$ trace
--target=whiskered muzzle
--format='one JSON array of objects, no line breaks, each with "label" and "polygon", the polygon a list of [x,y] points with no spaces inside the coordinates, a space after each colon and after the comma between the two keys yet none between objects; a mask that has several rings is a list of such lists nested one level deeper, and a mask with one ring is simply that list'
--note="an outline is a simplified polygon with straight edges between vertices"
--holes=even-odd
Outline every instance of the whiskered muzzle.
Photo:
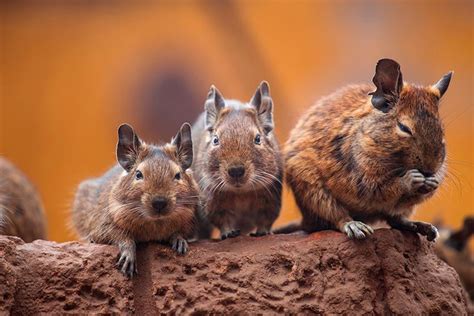
[{"label": "whiskered muzzle", "polygon": [[233,166],[227,169],[228,174],[232,179],[237,180],[241,179],[245,174],[246,171],[244,166],[242,165],[236,165],[238,166]]},{"label": "whiskered muzzle", "polygon": [[167,211],[169,205],[169,201],[167,198],[163,197],[159,196],[161,197],[155,197],[151,202],[151,204],[153,209],[157,214],[161,214]]}]

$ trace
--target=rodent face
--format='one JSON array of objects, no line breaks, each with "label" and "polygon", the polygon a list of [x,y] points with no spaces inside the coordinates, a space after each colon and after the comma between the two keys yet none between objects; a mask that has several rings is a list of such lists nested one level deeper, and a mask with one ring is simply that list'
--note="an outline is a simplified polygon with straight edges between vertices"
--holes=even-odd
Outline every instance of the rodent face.
[{"label": "rodent face", "polygon": [[275,182],[280,171],[278,166],[279,156],[278,148],[272,132],[273,128],[273,103],[270,95],[268,83],[262,82],[248,104],[235,101],[226,101],[217,89],[212,85],[205,104],[206,116],[206,144],[204,156],[199,167],[205,174],[200,184],[204,191],[248,191],[262,188],[266,188],[270,191]]},{"label": "rodent face", "polygon": [[432,176],[438,172],[444,162],[446,153],[444,137],[444,130],[438,112],[438,99],[429,89],[418,87],[407,86],[402,91],[397,109],[396,117],[398,118],[394,131],[398,137],[399,141],[403,144],[403,148],[407,148],[404,152],[405,165],[412,169],[418,169],[426,176]]},{"label": "rodent face", "polygon": [[172,160],[163,149],[157,147],[147,146],[141,154],[135,166],[127,173],[122,176],[118,185],[115,195],[122,205],[129,205],[134,208],[143,216],[152,219],[167,215],[175,209],[176,205],[186,201],[186,197],[191,194],[187,177],[189,176],[183,172],[178,163]]},{"label": "rodent face", "polygon": [[399,64],[389,59],[383,59],[378,62],[373,80],[377,88],[375,92],[371,93],[372,97],[373,113],[362,127],[364,150],[376,154],[373,158],[391,168],[387,171],[400,175],[410,169],[417,169],[427,177],[444,174],[443,168],[446,152],[444,138],[444,130],[439,115],[439,101],[448,88],[451,78],[452,72],[445,75],[435,84],[428,87],[424,87],[407,84],[403,82]]},{"label": "rodent face", "polygon": [[175,211],[180,207],[189,208],[195,207],[198,203],[198,194],[191,174],[186,172],[192,162],[192,147],[191,128],[189,124],[185,123],[171,143],[163,146],[148,145],[141,141],[130,126],[122,125],[119,129],[119,142],[117,146],[117,159],[120,165],[124,168],[124,172],[115,186],[112,192],[115,203],[115,215],[122,221],[126,218],[133,222],[142,219],[153,220],[167,215]]},{"label": "rodent face", "polygon": [[385,159],[395,174],[401,174],[410,169],[418,169],[426,176],[433,176],[438,172],[444,163],[446,150],[445,151],[444,132],[439,116],[438,109],[438,98],[426,88],[406,85],[402,90],[399,100],[391,111],[386,114],[378,113],[366,122],[363,131],[373,142],[364,142],[373,145],[372,150],[378,153],[377,159]]},{"label": "rodent face", "polygon": [[276,154],[273,145],[272,134],[266,135],[258,121],[256,110],[252,107],[241,105],[243,107],[238,109],[232,108],[226,108],[222,110],[213,130],[208,132],[207,139],[207,171],[215,185],[219,185],[221,190],[246,191],[271,185],[270,179],[277,173]]}]

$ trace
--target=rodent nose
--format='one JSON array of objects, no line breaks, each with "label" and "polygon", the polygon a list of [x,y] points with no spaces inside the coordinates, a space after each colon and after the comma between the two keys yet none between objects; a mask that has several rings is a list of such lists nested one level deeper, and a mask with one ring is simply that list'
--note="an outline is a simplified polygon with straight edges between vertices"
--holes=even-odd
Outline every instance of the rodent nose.
[{"label": "rodent nose", "polygon": [[237,179],[241,177],[245,174],[245,170],[244,166],[240,165],[238,166],[233,166],[229,168],[228,169],[228,173],[232,178]]},{"label": "rodent nose", "polygon": [[157,211],[157,212],[161,212],[162,211],[167,207],[168,203],[167,199],[163,197],[157,197],[152,200],[152,205],[153,209]]}]

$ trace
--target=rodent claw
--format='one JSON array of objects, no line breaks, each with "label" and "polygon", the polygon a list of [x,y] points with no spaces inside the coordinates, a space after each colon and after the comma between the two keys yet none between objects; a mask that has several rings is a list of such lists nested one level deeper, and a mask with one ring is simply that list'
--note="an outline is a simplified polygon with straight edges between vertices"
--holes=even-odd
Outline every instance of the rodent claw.
[{"label": "rodent claw", "polygon": [[425,179],[425,185],[426,185],[433,188],[437,188],[439,184],[439,181],[433,177],[432,177]]},{"label": "rodent claw", "polygon": [[228,238],[232,238],[236,237],[240,235],[240,230],[231,230],[233,231],[226,232],[221,234],[221,239],[223,240]]},{"label": "rodent claw", "polygon": [[250,234],[251,237],[260,237],[265,236],[270,234],[270,232],[266,231],[257,231],[255,232]]},{"label": "rodent claw", "polygon": [[357,227],[362,230],[365,234],[367,236],[373,233],[373,229],[369,226],[364,224],[361,222],[356,222]]},{"label": "rodent claw", "polygon": [[345,228],[345,231],[349,238],[352,239],[354,238],[354,235],[351,229],[349,228]]},{"label": "rodent claw", "polygon": [[176,238],[176,239],[172,241],[172,249],[178,253],[178,254],[183,255],[187,253],[188,248],[188,244],[186,240],[182,238]]},{"label": "rodent claw", "polygon": [[187,242],[185,240],[181,240],[178,247],[178,254],[184,255],[187,251]]},{"label": "rodent claw", "polygon": [[437,189],[439,184],[439,182],[436,178],[432,177],[428,177],[430,178],[426,178],[422,185],[419,189],[418,191],[423,194],[426,194],[431,192]]},{"label": "rodent claw", "polygon": [[343,227],[344,231],[348,236],[350,238],[363,239],[373,233],[373,229],[369,226],[362,222],[358,221],[352,221],[345,223]]},{"label": "rodent claw", "polygon": [[120,256],[117,261],[116,266],[117,267],[121,267],[123,264],[125,260],[125,256],[124,255],[120,255]]},{"label": "rodent claw", "polygon": [[415,169],[411,169],[403,176],[403,180],[405,183],[407,187],[410,192],[417,191],[425,185],[426,179],[425,177],[419,170]]},{"label": "rodent claw", "polygon": [[126,276],[130,278],[133,277],[134,273],[136,269],[135,264],[132,260],[128,259],[122,270],[122,271]]},{"label": "rodent claw", "polygon": [[127,277],[131,278],[135,274],[137,274],[137,267],[136,262],[134,256],[125,252],[122,252],[116,264],[116,267]]},{"label": "rodent claw", "polygon": [[354,233],[354,234],[357,240],[358,239],[362,239],[366,237],[364,233],[360,230],[357,228],[355,228],[357,229],[351,228],[354,229]]}]

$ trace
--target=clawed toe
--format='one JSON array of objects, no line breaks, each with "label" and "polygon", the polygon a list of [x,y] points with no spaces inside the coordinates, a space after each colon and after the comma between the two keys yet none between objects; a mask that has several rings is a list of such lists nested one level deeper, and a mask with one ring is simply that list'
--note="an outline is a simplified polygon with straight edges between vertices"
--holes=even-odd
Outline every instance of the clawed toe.
[{"label": "clawed toe", "polygon": [[183,255],[187,253],[188,249],[188,244],[186,240],[182,238],[177,238],[172,241],[171,248],[175,251],[180,255]]},{"label": "clawed toe", "polygon": [[127,277],[132,279],[133,275],[138,273],[137,269],[136,260],[134,257],[129,255],[125,253],[120,253],[118,261],[117,259],[116,267]]},{"label": "clawed toe", "polygon": [[416,169],[414,169],[407,171],[407,172],[403,177],[404,180],[410,191],[417,191],[424,185],[425,181],[425,177],[420,171]]},{"label": "clawed toe", "polygon": [[250,236],[255,237],[260,237],[265,236],[270,234],[270,232],[268,231],[256,231],[255,233],[251,233]]},{"label": "clawed toe", "polygon": [[223,240],[228,238],[232,238],[236,237],[240,235],[240,230],[234,230],[232,231],[231,231],[224,233],[221,234],[221,239]]},{"label": "clawed toe", "polygon": [[429,193],[437,189],[439,185],[439,181],[436,178],[432,177],[428,177],[430,178],[426,178],[422,186],[419,188],[419,192],[424,194]]},{"label": "clawed toe", "polygon": [[354,239],[363,239],[370,235],[374,232],[372,228],[364,223],[359,221],[351,221],[346,223],[345,223],[343,227],[344,232],[348,235],[349,238]]}]

